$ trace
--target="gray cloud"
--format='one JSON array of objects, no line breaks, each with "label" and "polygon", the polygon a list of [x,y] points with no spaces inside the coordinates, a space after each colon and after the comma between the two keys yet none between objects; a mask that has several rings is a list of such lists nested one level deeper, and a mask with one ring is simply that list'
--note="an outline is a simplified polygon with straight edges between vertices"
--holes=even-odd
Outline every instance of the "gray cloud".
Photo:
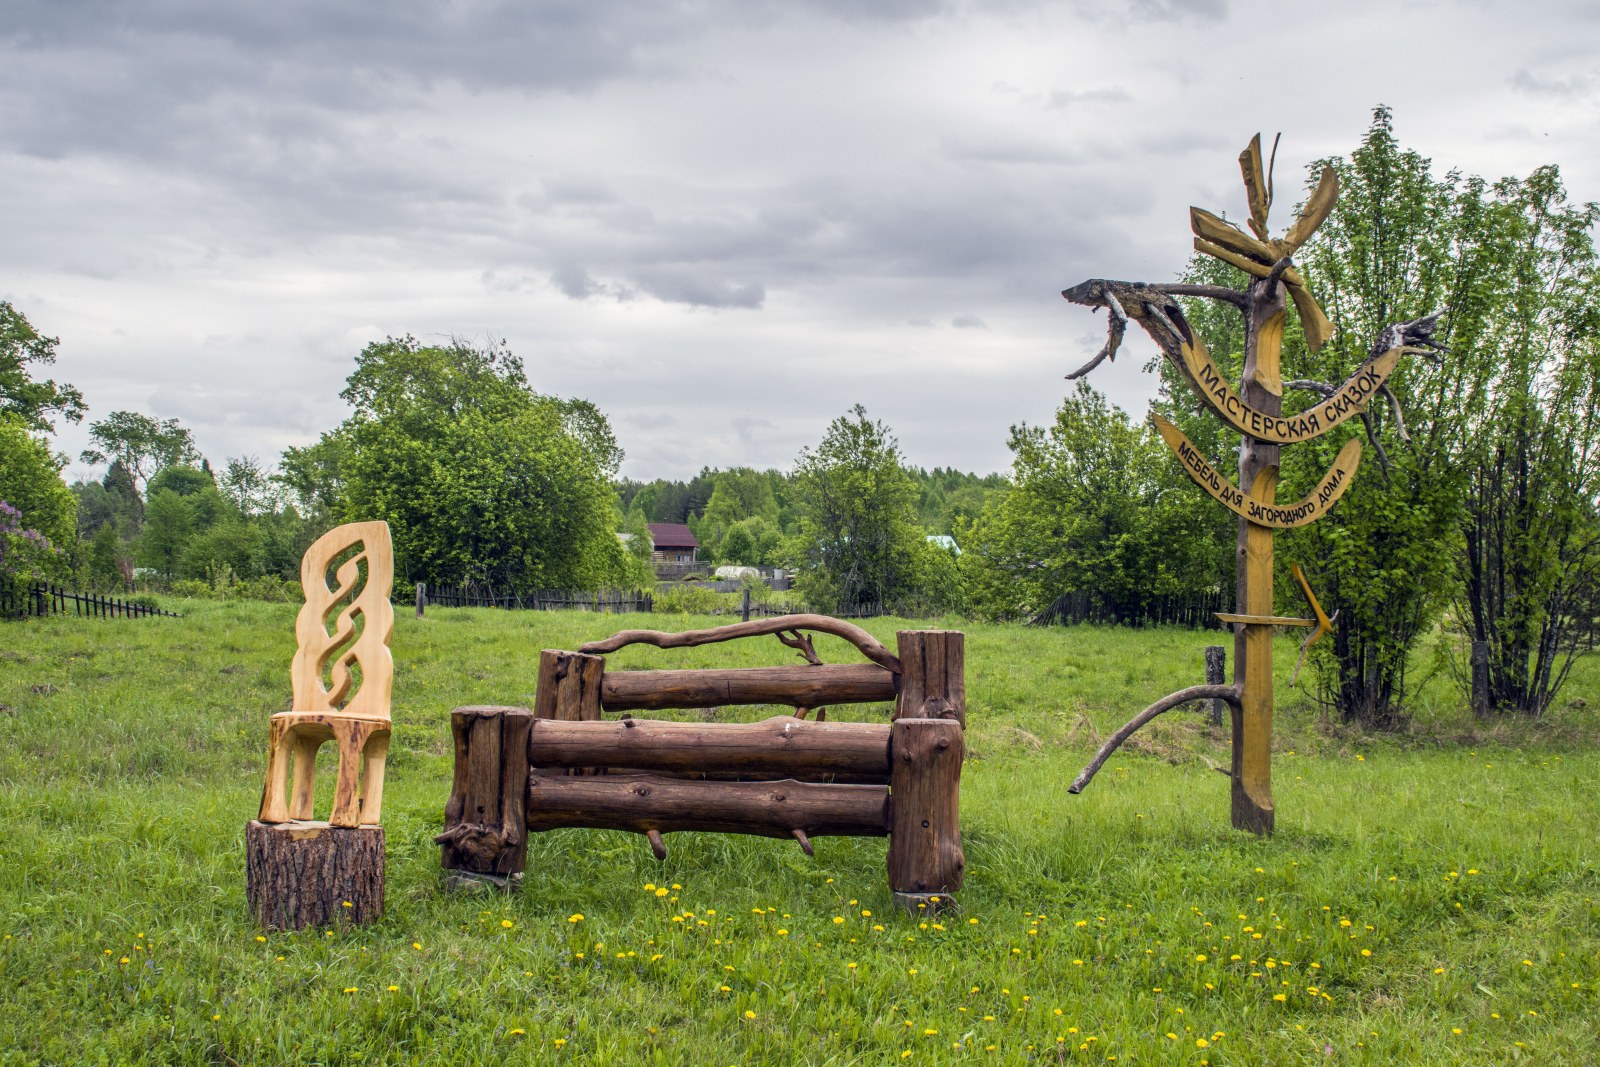
[{"label": "gray cloud", "polygon": [[[1251,132],[1285,129],[1278,188],[1296,188],[1307,161],[1354,147],[1381,85],[1403,140],[1445,166],[1496,177],[1559,161],[1576,200],[1600,199],[1592,10],[1574,0],[1552,0],[1540,20],[1466,4],[1447,19],[1366,1],[1295,12],[1295,32],[1319,43],[1319,58],[1289,82],[1260,56],[1281,53],[1283,27],[1223,0],[984,0],[956,5],[916,0],[715,0],[650,5],[607,0],[218,4],[196,0],[14,0],[0,31],[0,291],[62,342],[59,376],[86,389],[96,417],[121,406],[192,421],[208,455],[273,454],[341,418],[338,392],[360,346],[385,334],[507,336],[541,390],[587,394],[614,418],[634,475],[688,474],[705,464],[786,464],[856,398],[895,428],[914,462],[989,470],[1006,465],[1005,427],[1051,417],[1063,372],[1082,363],[1103,339],[1100,321],[1060,300],[1059,289],[1090,276],[1168,279],[1189,259],[1188,204],[1239,215],[1244,206],[1234,157]],[[1096,372],[1094,384],[1132,411],[1151,393],[1141,350]],[[1397,65],[1371,40],[1429,39],[1430,63]],[[1511,82],[1483,78],[1472,47],[1492,38]]]}]

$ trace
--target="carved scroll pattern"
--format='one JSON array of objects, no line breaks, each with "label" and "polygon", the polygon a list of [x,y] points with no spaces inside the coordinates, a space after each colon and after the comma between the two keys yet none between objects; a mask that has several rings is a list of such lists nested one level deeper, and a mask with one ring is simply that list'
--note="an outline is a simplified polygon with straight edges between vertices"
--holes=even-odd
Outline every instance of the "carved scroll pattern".
[{"label": "carved scroll pattern", "polygon": [[[387,523],[377,521],[343,525],[327,533],[308,549],[302,561],[301,579],[306,599],[296,621],[298,649],[291,667],[295,712],[318,712],[370,719],[389,720],[394,666],[388,645],[393,632],[394,614],[389,600],[393,581],[393,552]],[[337,558],[359,544],[360,550],[338,564],[331,586],[326,573]],[[361,563],[366,563],[365,581],[361,581]],[[355,668],[360,672],[360,686],[355,685]]]}]

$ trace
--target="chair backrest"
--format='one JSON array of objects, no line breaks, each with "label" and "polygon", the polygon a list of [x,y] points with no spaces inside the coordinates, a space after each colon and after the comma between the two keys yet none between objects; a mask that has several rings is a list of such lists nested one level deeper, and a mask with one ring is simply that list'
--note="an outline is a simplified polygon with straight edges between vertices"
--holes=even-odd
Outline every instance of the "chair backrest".
[{"label": "chair backrest", "polygon": [[[295,623],[298,648],[292,664],[293,710],[389,720],[393,685],[393,662],[389,647],[394,625],[394,614],[390,599],[393,583],[393,550],[388,524],[380,520],[342,525],[322,536],[307,549],[302,561],[301,580],[306,600]],[[337,560],[331,582],[329,572]]]}]

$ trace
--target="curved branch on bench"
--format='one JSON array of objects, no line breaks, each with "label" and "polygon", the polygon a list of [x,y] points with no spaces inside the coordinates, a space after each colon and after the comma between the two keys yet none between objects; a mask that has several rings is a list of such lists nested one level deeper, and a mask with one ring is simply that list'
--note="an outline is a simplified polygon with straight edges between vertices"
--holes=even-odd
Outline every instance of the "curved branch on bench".
[{"label": "curved branch on bench", "polygon": [[869,660],[897,674],[901,672],[900,660],[866,630],[849,622],[818,614],[794,614],[706,629],[672,633],[650,630],[632,630],[622,631],[605,640],[584,644],[578,651],[590,654],[610,653],[628,645],[641,643],[664,649],[690,647],[748,637],[806,630],[837,636],[851,643]]},{"label": "curved branch on bench", "polygon": [[1145,709],[1112,735],[1068,788],[1068,792],[1075,795],[1081,793],[1112,753],[1140,728],[1159,715],[1188,702],[1205,699],[1222,699],[1237,708],[1241,702],[1237,686],[1208,684],[1192,686],[1165,696]]}]

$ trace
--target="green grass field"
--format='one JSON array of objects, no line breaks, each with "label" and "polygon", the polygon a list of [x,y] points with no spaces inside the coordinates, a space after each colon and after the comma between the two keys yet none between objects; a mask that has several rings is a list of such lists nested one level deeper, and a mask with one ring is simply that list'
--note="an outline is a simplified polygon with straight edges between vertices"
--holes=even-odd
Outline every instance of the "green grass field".
[{"label": "green grass field", "polygon": [[[0,627],[0,1063],[263,1063],[984,1064],[1596,1063],[1600,1057],[1600,745],[1595,744],[1600,672],[1584,663],[1557,712],[1541,724],[1475,730],[1441,673],[1425,682],[1412,729],[1389,739],[1332,728],[1286,682],[1295,646],[1280,645],[1275,839],[1263,841],[1228,829],[1227,737],[1197,715],[1175,711],[1122,751],[1081,797],[1064,790],[1102,736],[1158,695],[1200,680],[1206,633],[967,625],[970,712],[961,813],[969,872],[957,913],[915,919],[893,911],[880,840],[818,838],[813,861],[790,842],[700,834],[669,835],[670,859],[658,865],[639,836],[569,830],[534,837],[524,889],[514,897],[443,895],[434,845],[450,780],[448,710],[459,703],[531,703],[537,654],[640,624],[684,629],[710,620],[450,610],[397,619],[395,734],[384,807],[389,849],[387,917],[372,927],[265,935],[244,905],[243,828],[259,803],[268,715],[287,706],[294,606],[184,601],[184,620],[45,620]],[[678,652],[633,648],[610,658],[619,667],[786,663],[794,654],[769,640]],[[824,659],[853,661],[847,645],[819,638]],[[886,707],[856,707],[833,717],[885,720]],[[892,646],[894,619],[867,624]],[[722,714],[759,719],[774,709],[730,709]]]}]

